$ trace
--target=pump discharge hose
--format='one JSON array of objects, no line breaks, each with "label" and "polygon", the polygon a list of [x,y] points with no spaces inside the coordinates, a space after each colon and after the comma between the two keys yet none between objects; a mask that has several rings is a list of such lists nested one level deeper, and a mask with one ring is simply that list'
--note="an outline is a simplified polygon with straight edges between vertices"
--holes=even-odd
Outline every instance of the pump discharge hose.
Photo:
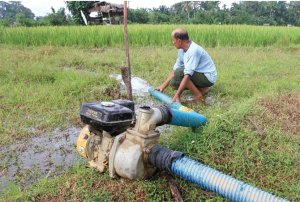
[{"label": "pump discharge hose", "polygon": [[168,124],[172,125],[188,127],[197,128],[203,125],[207,122],[207,118],[204,116],[198,113],[194,112],[187,112],[165,106],[162,106],[158,108],[161,112],[163,117],[163,119],[161,123],[159,123],[159,125]]},{"label": "pump discharge hose", "polygon": [[154,97],[158,100],[162,102],[167,104],[170,107],[176,109],[185,111],[185,108],[190,109],[186,107],[181,104],[182,103],[176,102],[171,103],[172,99],[170,97],[163,93],[151,87],[151,88],[148,89],[149,94]]},{"label": "pump discharge hose", "polygon": [[149,88],[148,91],[151,95],[160,101],[161,101],[167,104],[170,109],[172,115],[172,119],[170,124],[173,125],[183,126],[195,128],[205,124],[207,122],[207,118],[204,116],[196,112],[191,109],[184,106],[181,103],[177,102],[171,102],[172,100],[170,97],[163,93],[154,89],[155,88]]},{"label": "pump discharge hose", "polygon": [[211,191],[224,197],[232,201],[243,202],[258,202],[262,201],[271,202],[287,202],[287,200],[280,198],[244,182],[233,178],[233,177],[224,174],[208,166],[191,159],[185,156],[182,152],[174,151],[159,145],[154,145],[150,150],[148,157],[148,163],[162,170],[166,170],[186,180],[196,184],[205,189]]}]

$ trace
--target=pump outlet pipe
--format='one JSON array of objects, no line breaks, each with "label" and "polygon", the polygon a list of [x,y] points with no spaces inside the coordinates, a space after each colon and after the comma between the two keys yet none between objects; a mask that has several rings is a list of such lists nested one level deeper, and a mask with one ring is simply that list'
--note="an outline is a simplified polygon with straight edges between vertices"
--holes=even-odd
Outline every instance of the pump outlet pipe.
[{"label": "pump outlet pipe", "polygon": [[196,184],[205,189],[211,191],[228,199],[232,201],[243,202],[287,202],[287,200],[280,198],[244,182],[233,178],[233,177],[224,174],[208,166],[186,157],[183,153],[165,148],[159,145],[154,145],[150,150],[148,157],[148,162],[152,165],[162,170],[167,170],[172,173],[186,180]]}]

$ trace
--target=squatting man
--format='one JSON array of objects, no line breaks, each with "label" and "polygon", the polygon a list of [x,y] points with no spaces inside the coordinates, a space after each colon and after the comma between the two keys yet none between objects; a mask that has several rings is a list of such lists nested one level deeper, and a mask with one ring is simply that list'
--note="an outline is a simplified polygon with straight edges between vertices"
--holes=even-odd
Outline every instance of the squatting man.
[{"label": "squatting man", "polygon": [[162,84],[155,88],[158,91],[162,92],[170,85],[173,89],[177,90],[171,102],[181,102],[181,95],[184,90],[188,89],[192,92],[193,96],[190,101],[202,101],[204,96],[209,90],[209,88],[215,84],[217,77],[217,73],[215,65],[213,61],[207,52],[199,45],[189,39],[188,32],[182,28],[178,28],[173,31],[171,35],[173,44],[178,50],[178,54],[176,62],[172,70],[166,80]]}]

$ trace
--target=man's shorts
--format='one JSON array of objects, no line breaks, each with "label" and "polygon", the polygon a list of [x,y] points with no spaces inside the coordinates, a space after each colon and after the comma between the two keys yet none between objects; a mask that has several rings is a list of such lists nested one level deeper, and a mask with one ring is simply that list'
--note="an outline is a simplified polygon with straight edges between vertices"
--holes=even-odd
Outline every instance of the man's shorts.
[{"label": "man's shorts", "polygon": [[[207,78],[203,73],[195,72],[194,73],[190,78],[190,79],[196,87],[201,88],[213,86],[214,84],[210,82]],[[177,68],[174,73],[174,78],[170,81],[170,85],[173,87],[178,88],[184,76],[184,68]]]}]

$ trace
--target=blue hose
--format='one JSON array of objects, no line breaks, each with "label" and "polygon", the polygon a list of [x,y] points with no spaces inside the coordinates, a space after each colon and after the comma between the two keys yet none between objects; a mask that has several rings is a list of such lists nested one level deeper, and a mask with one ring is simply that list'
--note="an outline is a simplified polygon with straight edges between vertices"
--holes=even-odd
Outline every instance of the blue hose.
[{"label": "blue hose", "polygon": [[286,202],[287,200],[277,197],[271,194],[241,181],[237,180],[230,176],[224,174],[218,171],[198,162],[184,156],[173,161],[171,165],[171,172],[179,176],[184,179],[194,183],[207,190],[212,191],[220,195],[233,201],[244,202],[259,202],[263,201]]},{"label": "blue hose", "polygon": [[174,103],[170,102],[173,100],[170,97],[163,93],[159,91],[154,89],[155,88],[149,88],[148,90],[149,94],[157,99],[162,102],[167,104],[170,107],[175,109],[179,109],[183,107],[184,107],[181,103],[177,102],[172,102]]},{"label": "blue hose", "polygon": [[172,116],[171,125],[184,126],[195,128],[199,127],[207,122],[207,118],[204,116],[196,112],[191,109],[184,106],[181,103],[177,102],[171,102],[172,100],[170,97],[163,93],[154,89],[155,88],[149,88],[148,91],[151,95],[160,101],[166,103],[171,109]]},{"label": "blue hose", "polygon": [[189,127],[196,128],[200,127],[200,126],[205,124],[207,122],[207,118],[204,116],[200,114],[193,111],[191,112],[187,112],[171,108],[170,109],[172,116],[171,122],[169,124],[173,125]]}]

